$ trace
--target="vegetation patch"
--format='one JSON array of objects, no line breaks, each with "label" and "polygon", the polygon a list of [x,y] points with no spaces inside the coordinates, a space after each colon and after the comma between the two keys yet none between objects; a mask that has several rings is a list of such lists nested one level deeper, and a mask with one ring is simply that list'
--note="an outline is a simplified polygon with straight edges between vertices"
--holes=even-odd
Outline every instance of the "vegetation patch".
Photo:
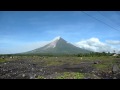
[{"label": "vegetation patch", "polygon": [[107,70],[111,68],[109,64],[96,64],[92,66],[94,67],[98,70]]},{"label": "vegetation patch", "polygon": [[45,79],[45,77],[41,76],[39,76],[35,79]]},{"label": "vegetation patch", "polygon": [[62,61],[53,59],[51,58],[47,59],[49,60],[44,60],[44,64],[47,66],[59,66],[64,64]]},{"label": "vegetation patch", "polygon": [[3,59],[0,59],[0,63],[5,62],[7,61]]},{"label": "vegetation patch", "polygon": [[56,77],[56,79],[84,79],[84,74],[83,73],[75,72],[64,72],[63,75]]}]

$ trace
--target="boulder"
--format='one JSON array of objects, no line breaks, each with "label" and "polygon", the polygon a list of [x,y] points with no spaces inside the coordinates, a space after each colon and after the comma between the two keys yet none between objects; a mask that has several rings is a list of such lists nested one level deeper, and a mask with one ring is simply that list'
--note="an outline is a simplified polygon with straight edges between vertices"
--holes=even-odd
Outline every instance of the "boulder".
[{"label": "boulder", "polygon": [[98,64],[100,62],[96,61],[95,60],[94,64]]},{"label": "boulder", "polygon": [[116,65],[113,65],[112,70],[113,73],[115,73],[119,71],[120,70],[118,66],[119,65],[114,64]]}]

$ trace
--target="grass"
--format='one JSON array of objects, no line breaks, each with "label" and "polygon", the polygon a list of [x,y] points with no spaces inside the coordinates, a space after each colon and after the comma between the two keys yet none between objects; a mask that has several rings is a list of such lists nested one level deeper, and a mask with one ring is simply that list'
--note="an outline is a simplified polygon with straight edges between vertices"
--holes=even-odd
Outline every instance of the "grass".
[{"label": "grass", "polygon": [[110,57],[106,56],[103,56],[99,57],[95,56],[93,57],[83,57],[83,60],[88,61],[96,61],[94,60],[106,61],[113,59],[115,59],[113,57],[109,56]]},{"label": "grass", "polygon": [[56,77],[56,79],[84,79],[84,74],[83,73],[75,72],[64,72],[63,75]]},{"label": "grass", "polygon": [[98,69],[102,70],[108,68],[109,68],[109,64],[96,64],[92,66],[96,67]]},{"label": "grass", "polygon": [[0,63],[6,62],[6,60],[4,59],[0,59]]},{"label": "grass", "polygon": [[[62,73],[59,74],[62,74],[52,79],[84,79],[84,74],[83,73],[75,72],[66,72]],[[35,79],[47,79],[43,76],[39,76]]]},{"label": "grass", "polygon": [[115,62],[111,60],[112,61],[105,61],[104,63],[98,64],[94,64],[93,67],[97,69],[96,70],[104,71],[108,72],[106,71],[111,71],[112,69],[113,64],[115,64]]},{"label": "grass", "polygon": [[[58,73],[60,74],[56,77],[52,79],[83,79],[87,78],[90,79],[88,78],[93,79],[102,79],[94,74],[86,73],[72,72],[64,72],[62,73]],[[43,76],[39,76],[35,79],[47,79]]]},{"label": "grass", "polygon": [[97,61],[97,60],[101,61],[105,63],[110,63],[108,64],[113,63],[114,63],[114,58],[110,57],[108,57],[102,56],[104,57],[100,56],[102,57],[82,57],[82,60],[81,57],[59,57],[55,58],[57,57],[52,57],[44,58],[42,61],[48,66],[58,66],[62,65],[66,63],[70,65],[78,64],[82,62],[90,62]]},{"label": "grass", "polygon": [[45,79],[45,77],[41,76],[39,76],[35,79]]},{"label": "grass", "polygon": [[54,61],[49,61],[51,62],[47,62],[47,66],[59,66],[63,64],[62,62]]}]

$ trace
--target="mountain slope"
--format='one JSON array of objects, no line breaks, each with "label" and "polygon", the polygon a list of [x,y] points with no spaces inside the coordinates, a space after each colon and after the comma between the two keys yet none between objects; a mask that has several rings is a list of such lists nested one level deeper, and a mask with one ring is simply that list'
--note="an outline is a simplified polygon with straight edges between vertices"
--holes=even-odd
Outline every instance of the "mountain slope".
[{"label": "mountain slope", "polygon": [[69,43],[62,38],[60,37],[56,37],[56,38],[52,40],[52,42],[40,48],[35,49],[31,51],[25,53],[32,53],[37,54],[41,53],[46,54],[70,54],[85,53],[89,53],[90,51],[83,49],[77,47]]}]

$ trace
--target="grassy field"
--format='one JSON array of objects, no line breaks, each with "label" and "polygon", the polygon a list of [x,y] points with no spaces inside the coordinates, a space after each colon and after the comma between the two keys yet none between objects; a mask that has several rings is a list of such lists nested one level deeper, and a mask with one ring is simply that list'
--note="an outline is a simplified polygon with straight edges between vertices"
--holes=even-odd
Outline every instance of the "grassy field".
[{"label": "grassy field", "polygon": [[[86,57],[68,56],[53,57],[45,56],[13,56],[12,58],[8,57],[5,57],[3,60],[1,57],[0,62],[0,69],[1,75],[0,73],[0,78],[20,78],[27,79],[25,78],[30,78],[31,72],[33,75],[33,79],[103,79],[119,78],[120,74],[119,75],[119,70],[115,70],[118,72],[114,73],[113,72],[113,66],[116,65],[120,68],[120,58],[115,57],[111,56],[90,57]],[[11,73],[12,72],[14,73]]]}]

